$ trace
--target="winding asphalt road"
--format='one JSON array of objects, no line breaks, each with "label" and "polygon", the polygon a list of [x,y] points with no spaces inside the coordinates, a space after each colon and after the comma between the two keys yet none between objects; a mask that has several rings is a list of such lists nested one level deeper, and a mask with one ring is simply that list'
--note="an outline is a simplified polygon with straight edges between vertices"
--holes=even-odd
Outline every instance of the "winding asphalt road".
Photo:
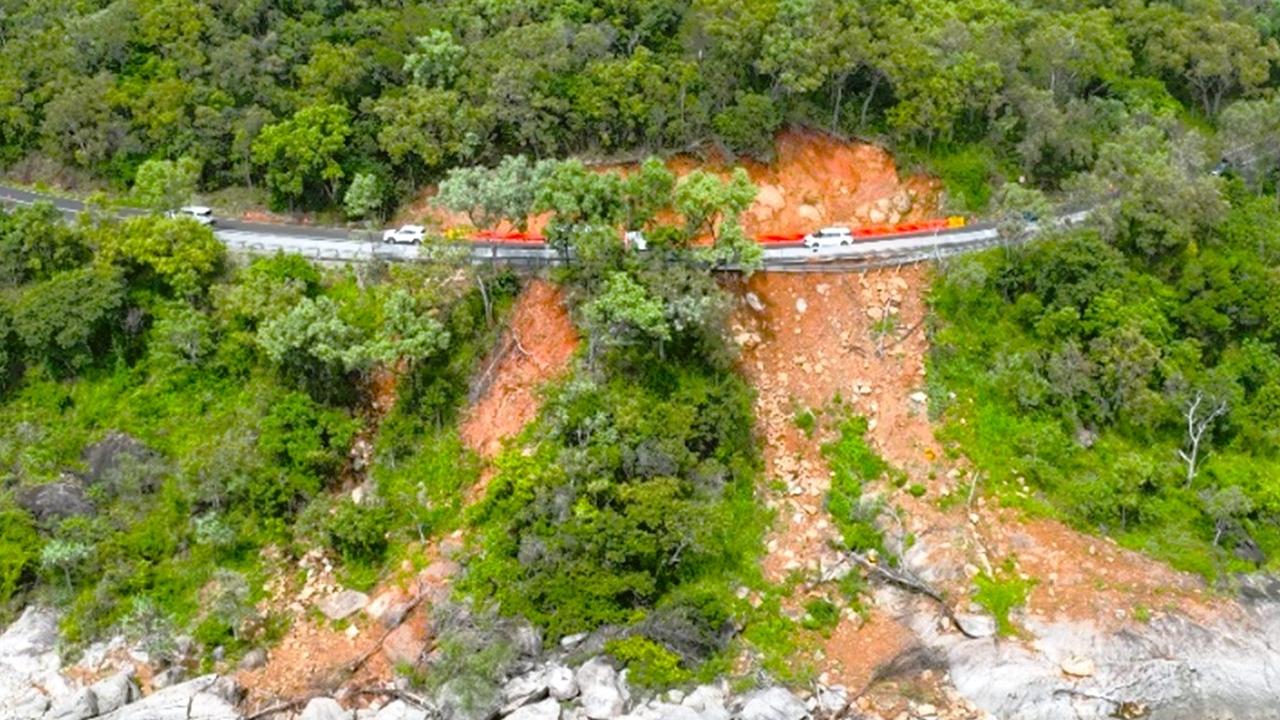
[{"label": "winding asphalt road", "polygon": [[[840,270],[934,259],[993,246],[1000,242],[1000,235],[994,224],[976,224],[953,230],[900,235],[878,240],[856,242],[850,246],[812,250],[796,245],[764,248],[764,267],[769,270],[788,271]],[[414,261],[423,257],[418,247],[403,245],[389,245],[361,238],[359,233],[340,228],[248,222],[219,218],[214,233],[232,251],[253,254],[296,253],[324,262],[358,262],[379,258],[391,261]],[[563,256],[552,248],[511,243],[491,243],[475,242],[472,246],[473,261],[520,266],[544,266],[563,262]],[[65,215],[74,216],[85,211],[84,203],[0,185],[0,204],[27,205],[42,201],[51,203]],[[143,209],[119,209],[115,212],[122,217],[143,214]],[[1072,223],[1082,218],[1083,212],[1059,220]]]}]

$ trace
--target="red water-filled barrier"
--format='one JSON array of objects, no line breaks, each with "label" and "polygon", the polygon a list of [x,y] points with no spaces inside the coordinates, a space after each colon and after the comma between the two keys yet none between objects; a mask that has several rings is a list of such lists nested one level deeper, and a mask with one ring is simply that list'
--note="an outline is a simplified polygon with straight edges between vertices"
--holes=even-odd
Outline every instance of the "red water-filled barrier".
[{"label": "red water-filled barrier", "polygon": [[772,233],[758,236],[757,241],[762,244],[789,244],[802,242],[805,233]]},{"label": "red water-filled barrier", "polygon": [[512,231],[502,232],[491,230],[482,230],[474,233],[470,236],[473,241],[481,242],[500,243],[533,244],[545,244],[546,238],[539,234],[530,232]]}]

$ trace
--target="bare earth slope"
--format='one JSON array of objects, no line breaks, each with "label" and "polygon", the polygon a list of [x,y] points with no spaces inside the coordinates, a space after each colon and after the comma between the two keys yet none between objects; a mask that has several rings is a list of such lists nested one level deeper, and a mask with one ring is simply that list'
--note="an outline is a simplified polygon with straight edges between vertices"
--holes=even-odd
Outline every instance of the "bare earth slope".
[{"label": "bare earth slope", "polygon": [[[899,518],[887,524],[890,536],[915,538],[903,561],[945,594],[958,614],[979,610],[969,602],[973,575],[1008,561],[1035,584],[1024,612],[1014,614],[1020,637],[967,639],[944,621],[936,605],[896,590],[882,590],[867,621],[846,613],[824,650],[823,661],[828,679],[867,693],[859,701],[863,710],[887,718],[931,704],[954,717],[975,717],[986,711],[1002,718],[1106,717],[1118,711],[1170,718],[1280,718],[1280,614],[1273,603],[1244,604],[1208,593],[1201,580],[1046,519],[1028,519],[969,492],[975,475],[962,459],[950,460],[934,438],[923,395],[927,339],[923,330],[928,270],[913,267],[865,274],[761,274],[748,283],[732,332],[743,347],[741,367],[758,389],[757,414],[770,479],[783,481],[769,499],[780,511],[764,568],[775,579],[801,568],[817,574],[837,566],[840,557],[827,543],[835,538],[823,507],[830,472],[818,448],[830,431],[809,438],[796,426],[796,411],[829,406],[837,394],[869,420],[871,443],[889,462],[909,475],[903,488],[875,487]],[[920,498],[904,490],[914,484],[924,486]]]}]

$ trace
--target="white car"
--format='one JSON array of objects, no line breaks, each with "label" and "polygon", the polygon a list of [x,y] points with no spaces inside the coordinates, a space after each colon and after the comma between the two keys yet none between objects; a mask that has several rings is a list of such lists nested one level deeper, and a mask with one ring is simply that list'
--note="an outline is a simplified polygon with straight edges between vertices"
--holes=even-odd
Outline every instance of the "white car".
[{"label": "white car", "polygon": [[397,229],[383,231],[383,243],[400,244],[418,244],[422,243],[425,237],[425,227],[417,225],[404,225]]},{"label": "white car", "polygon": [[854,239],[849,228],[845,227],[826,227],[810,233],[803,238],[804,247],[814,250],[830,247],[848,246],[852,244]]},{"label": "white car", "polygon": [[190,218],[203,225],[212,226],[216,223],[211,208],[203,206],[185,206],[175,210],[169,211],[166,217],[173,218]]}]

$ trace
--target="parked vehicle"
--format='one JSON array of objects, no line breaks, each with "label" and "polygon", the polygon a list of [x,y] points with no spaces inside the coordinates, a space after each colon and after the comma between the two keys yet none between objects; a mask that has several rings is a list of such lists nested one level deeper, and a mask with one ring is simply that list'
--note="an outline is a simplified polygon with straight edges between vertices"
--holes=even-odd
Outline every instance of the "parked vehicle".
[{"label": "parked vehicle", "polygon": [[404,225],[397,229],[387,230],[383,232],[383,242],[393,244],[420,244],[425,239],[425,227],[417,225]]},{"label": "parked vehicle", "polygon": [[805,236],[802,241],[806,248],[816,251],[823,248],[845,246],[851,245],[854,240],[851,230],[846,227],[826,227],[813,232]]},{"label": "parked vehicle", "polygon": [[211,208],[203,206],[186,206],[167,212],[166,216],[170,218],[179,218],[181,217],[190,218],[203,225],[210,226],[215,225],[215,219]]}]

